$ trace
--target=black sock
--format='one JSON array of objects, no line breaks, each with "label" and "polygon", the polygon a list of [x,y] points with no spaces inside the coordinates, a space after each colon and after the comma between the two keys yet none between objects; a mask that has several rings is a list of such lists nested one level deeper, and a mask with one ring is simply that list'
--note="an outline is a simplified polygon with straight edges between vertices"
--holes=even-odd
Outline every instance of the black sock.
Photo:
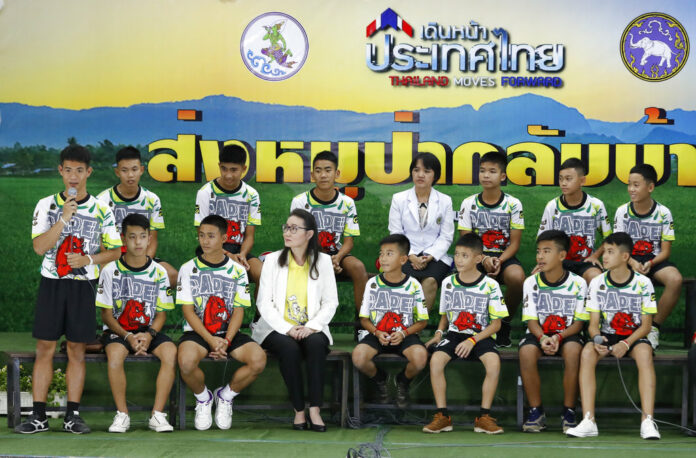
[{"label": "black sock", "polygon": [[448,417],[449,415],[448,410],[446,407],[444,408],[437,409],[437,412],[442,414],[443,416]]},{"label": "black sock", "polygon": [[44,420],[46,419],[46,402],[33,402],[33,414],[35,414],[39,419]]},{"label": "black sock", "polygon": [[67,404],[66,411],[66,415],[70,415],[74,412],[80,411],[79,410],[79,402],[72,402],[68,401]]},{"label": "black sock", "polygon": [[564,405],[563,408],[564,413],[568,411],[570,411],[574,412],[575,410],[575,408],[573,407],[568,407]]},{"label": "black sock", "polygon": [[408,385],[411,381],[411,379],[408,379],[405,375],[405,371],[401,371],[397,376],[397,381],[400,383]]},{"label": "black sock", "polygon": [[658,329],[659,330],[661,326],[661,323],[658,323],[653,321],[652,325]]},{"label": "black sock", "polygon": [[490,409],[486,409],[481,407],[480,410],[480,416],[489,415],[490,413]]},{"label": "black sock", "polygon": [[371,379],[375,382],[380,383],[386,381],[387,376],[386,372],[379,368],[378,367],[376,375]]},{"label": "black sock", "polygon": [[531,408],[531,409],[535,409],[536,408],[539,412],[543,414],[544,413],[544,409],[543,405],[538,405],[540,406],[532,407]]}]

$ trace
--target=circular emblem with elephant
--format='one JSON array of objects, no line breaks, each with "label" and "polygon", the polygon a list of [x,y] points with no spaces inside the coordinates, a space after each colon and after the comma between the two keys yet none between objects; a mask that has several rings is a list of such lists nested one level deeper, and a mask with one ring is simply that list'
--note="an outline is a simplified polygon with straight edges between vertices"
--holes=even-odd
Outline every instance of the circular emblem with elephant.
[{"label": "circular emblem with elephant", "polygon": [[689,51],[689,41],[684,27],[675,19],[667,14],[659,13],[648,13],[635,18],[626,28],[621,36],[620,49],[622,59],[627,69],[637,77],[646,81],[656,82],[666,80],[676,75],[683,67],[688,57]]}]

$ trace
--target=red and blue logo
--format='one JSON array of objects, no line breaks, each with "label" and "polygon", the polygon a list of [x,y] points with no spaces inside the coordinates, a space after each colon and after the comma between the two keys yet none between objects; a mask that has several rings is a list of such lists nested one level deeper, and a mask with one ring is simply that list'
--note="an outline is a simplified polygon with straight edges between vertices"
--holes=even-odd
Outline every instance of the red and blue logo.
[{"label": "red and blue logo", "polygon": [[366,31],[366,37],[370,37],[380,30],[385,30],[391,27],[397,31],[403,31],[411,37],[413,38],[414,34],[413,28],[409,23],[404,20],[394,11],[390,8],[387,8],[384,12],[367,26]]}]

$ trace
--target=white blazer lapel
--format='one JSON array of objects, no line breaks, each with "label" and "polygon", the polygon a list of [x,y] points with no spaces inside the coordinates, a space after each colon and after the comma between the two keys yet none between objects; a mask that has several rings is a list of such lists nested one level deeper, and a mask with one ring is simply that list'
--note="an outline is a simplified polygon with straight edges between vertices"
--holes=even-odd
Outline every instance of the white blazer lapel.
[{"label": "white blazer lapel", "polygon": [[305,261],[309,263],[310,270],[308,278],[307,287],[307,311],[308,319],[311,319],[315,315],[318,308],[317,297],[318,291],[318,280],[312,279],[311,274],[311,264],[312,260],[309,258]]},{"label": "white blazer lapel", "polygon": [[427,222],[426,226],[429,227],[433,226],[440,212],[439,205],[439,197],[437,191],[433,188],[430,193],[428,204]]},{"label": "white blazer lapel", "polygon": [[409,210],[410,211],[415,222],[417,227],[420,227],[419,222],[420,221],[419,216],[419,209],[418,200],[415,193],[415,189],[411,188],[408,193],[408,202],[407,202]]}]

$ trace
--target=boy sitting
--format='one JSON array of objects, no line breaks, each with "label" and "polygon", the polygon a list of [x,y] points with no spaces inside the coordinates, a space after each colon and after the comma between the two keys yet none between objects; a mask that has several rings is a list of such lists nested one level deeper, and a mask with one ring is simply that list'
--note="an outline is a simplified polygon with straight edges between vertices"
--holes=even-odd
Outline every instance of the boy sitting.
[{"label": "boy sitting", "polygon": [[493,434],[503,433],[503,430],[489,414],[497,387],[500,370],[500,358],[493,339],[501,326],[501,320],[509,315],[498,283],[478,270],[477,266],[483,258],[483,243],[480,237],[472,233],[464,234],[456,243],[454,261],[458,273],[445,278],[441,289],[440,306],[441,319],[434,337],[427,343],[428,347],[435,345],[430,364],[431,383],[437,408],[432,422],[423,428],[423,432],[432,433],[452,431],[452,420],[446,405],[446,388],[445,367],[453,358],[477,359],[483,363],[486,373],[482,387],[482,396],[480,416],[475,419],[474,432]]}]

